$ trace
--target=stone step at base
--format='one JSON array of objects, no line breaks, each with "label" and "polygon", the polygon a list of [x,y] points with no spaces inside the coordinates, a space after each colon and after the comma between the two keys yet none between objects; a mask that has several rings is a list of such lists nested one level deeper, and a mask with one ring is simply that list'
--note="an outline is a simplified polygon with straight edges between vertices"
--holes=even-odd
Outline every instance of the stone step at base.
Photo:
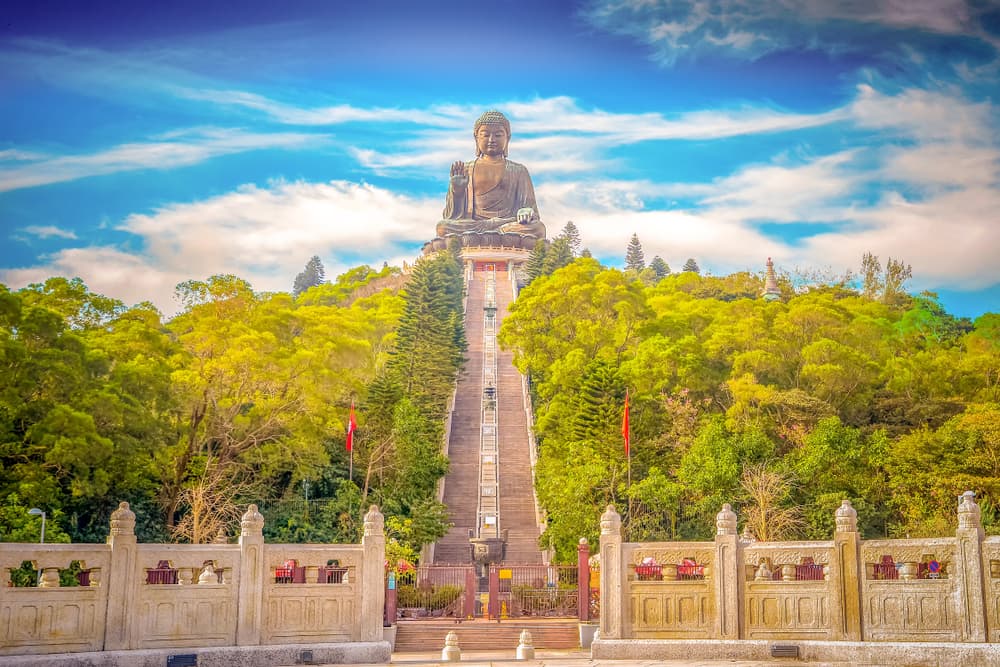
[{"label": "stone step at base", "polygon": [[562,649],[579,647],[579,633],[577,620],[542,622],[520,622],[516,620],[506,620],[499,623],[483,621],[457,623],[453,621],[415,621],[398,623],[394,652],[422,652],[440,650],[444,645],[445,636],[453,630],[458,636],[459,648],[464,651],[503,651],[509,649],[513,658],[522,630],[528,629],[532,636],[532,643],[536,649]]}]

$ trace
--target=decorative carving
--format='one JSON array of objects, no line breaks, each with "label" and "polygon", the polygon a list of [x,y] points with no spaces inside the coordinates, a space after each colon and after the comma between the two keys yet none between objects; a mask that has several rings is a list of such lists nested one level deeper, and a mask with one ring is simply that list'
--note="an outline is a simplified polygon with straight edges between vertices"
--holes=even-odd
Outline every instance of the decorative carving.
[{"label": "decorative carving", "polygon": [[130,509],[129,503],[122,501],[116,510],[112,512],[110,522],[110,529],[111,535],[134,535],[134,530],[136,522],[135,514]]},{"label": "decorative carving", "polygon": [[835,514],[836,528],[836,532],[844,533],[849,532],[857,532],[857,512],[853,507],[851,503],[848,499],[844,499],[841,506],[837,509]]},{"label": "decorative carving", "polygon": [[737,535],[737,517],[730,504],[726,502],[716,517],[717,535]]},{"label": "decorative carving", "polygon": [[38,588],[56,588],[60,587],[59,568],[47,567],[42,570],[41,578],[38,582]]},{"label": "decorative carving", "polygon": [[777,549],[763,549],[758,546],[751,545],[746,548],[745,555],[745,562],[759,562],[765,558],[769,559],[772,567],[784,565],[801,565],[804,558],[811,558],[814,563],[827,564],[831,562],[831,548],[799,548]]},{"label": "decorative carving", "polygon": [[621,525],[621,517],[616,511],[613,505],[609,504],[600,519],[601,531],[601,535],[620,535]]},{"label": "decorative carving", "polygon": [[383,535],[384,529],[384,516],[380,513],[379,508],[375,505],[371,505],[364,518],[364,536],[369,537]]},{"label": "decorative carving", "polygon": [[241,536],[261,536],[264,522],[264,518],[259,511],[257,504],[250,504],[246,512],[241,519]]},{"label": "decorative carving", "polygon": [[215,584],[219,583],[217,574],[214,568],[214,564],[210,561],[206,561],[198,578],[198,584]]},{"label": "decorative carving", "polygon": [[864,545],[862,549],[862,560],[866,563],[880,563],[883,555],[891,555],[894,562],[900,563],[911,562],[917,563],[922,562],[924,555],[933,554],[936,560],[943,562],[953,562],[955,549],[954,543],[946,544],[938,542],[923,541],[915,543],[908,541],[903,544]]},{"label": "decorative carving", "polygon": [[644,548],[634,550],[631,555],[631,564],[640,565],[647,558],[652,559],[652,562],[661,565],[678,565],[686,558],[690,558],[700,565],[705,565],[714,562],[714,550],[707,548],[682,548],[656,548],[652,549]]},{"label": "decorative carving", "polygon": [[958,516],[958,528],[961,530],[977,530],[982,531],[981,510],[979,506],[975,501],[975,493],[972,491],[966,491],[959,497]]}]

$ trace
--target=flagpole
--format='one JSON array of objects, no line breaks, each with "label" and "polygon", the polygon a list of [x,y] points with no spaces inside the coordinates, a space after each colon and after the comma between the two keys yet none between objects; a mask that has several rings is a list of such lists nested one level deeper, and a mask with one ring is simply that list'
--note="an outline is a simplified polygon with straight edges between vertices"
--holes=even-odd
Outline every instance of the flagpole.
[{"label": "flagpole", "polygon": [[631,522],[632,516],[632,498],[630,488],[631,490],[631,456],[630,451],[627,456],[627,476],[628,474],[627,482],[628,504],[628,512],[629,522]]},{"label": "flagpole", "polygon": [[347,429],[346,446],[349,453],[349,480],[353,480],[353,464],[354,438],[357,426],[355,415],[355,410],[354,401],[352,398]]},{"label": "flagpole", "polygon": [[624,439],[627,462],[627,484],[628,506],[627,516],[629,521],[631,521],[632,513],[631,478],[631,459],[630,436],[629,396],[628,388],[626,388],[625,407],[624,405],[622,432]]}]

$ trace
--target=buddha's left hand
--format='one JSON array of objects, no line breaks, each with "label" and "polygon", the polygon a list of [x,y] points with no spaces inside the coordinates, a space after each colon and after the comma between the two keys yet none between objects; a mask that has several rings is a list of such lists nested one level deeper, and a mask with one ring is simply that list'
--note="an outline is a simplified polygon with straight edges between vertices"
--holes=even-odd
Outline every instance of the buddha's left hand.
[{"label": "buddha's left hand", "polygon": [[525,207],[518,210],[516,216],[517,222],[524,224],[528,224],[531,220],[533,212],[533,209],[529,207]]}]

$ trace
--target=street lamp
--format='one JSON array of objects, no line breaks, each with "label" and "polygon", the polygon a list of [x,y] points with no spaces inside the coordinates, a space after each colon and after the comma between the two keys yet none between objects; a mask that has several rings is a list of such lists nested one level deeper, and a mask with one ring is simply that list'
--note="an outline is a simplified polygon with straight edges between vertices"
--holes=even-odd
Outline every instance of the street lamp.
[{"label": "street lamp", "polygon": [[[37,508],[31,508],[28,512],[29,515],[36,516],[41,516],[41,526],[40,543],[44,544],[45,538],[46,512]],[[42,574],[42,570],[39,568],[37,575],[36,585],[40,586]]]},{"label": "street lamp", "polygon": [[37,508],[33,508],[28,511],[28,515],[37,516],[41,516],[41,526],[40,543],[44,544],[45,540],[46,514],[45,512]]}]

